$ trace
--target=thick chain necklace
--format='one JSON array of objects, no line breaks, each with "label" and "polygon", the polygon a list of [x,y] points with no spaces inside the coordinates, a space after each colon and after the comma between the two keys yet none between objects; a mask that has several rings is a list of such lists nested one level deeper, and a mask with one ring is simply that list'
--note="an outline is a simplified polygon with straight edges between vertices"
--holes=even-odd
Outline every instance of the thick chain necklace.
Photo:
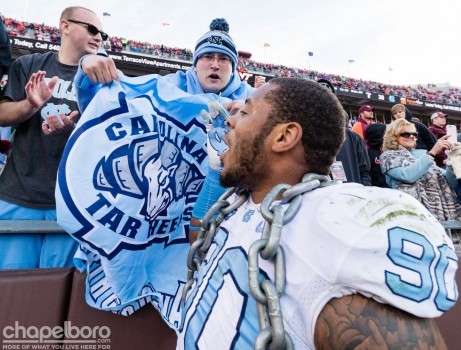
[{"label": "thick chain necklace", "polygon": [[[293,344],[289,335],[284,329],[282,311],[280,305],[280,298],[285,290],[286,276],[285,259],[282,247],[279,246],[283,226],[291,221],[297,213],[301,205],[302,195],[317,188],[339,183],[341,181],[332,181],[328,176],[309,173],[303,176],[302,182],[295,185],[280,184],[275,186],[266,196],[261,205],[261,214],[265,220],[261,238],[255,241],[250,247],[248,254],[249,289],[256,301],[260,330],[261,330],[254,343],[254,349],[265,349],[270,345],[271,349],[293,349]],[[188,292],[196,282],[195,273],[199,268],[218,230],[219,226],[227,215],[237,209],[248,200],[249,193],[235,188],[231,188],[223,194],[207,213],[202,221],[202,225],[197,239],[190,247],[187,262],[188,270],[187,281],[183,290],[181,306],[183,306]],[[269,279],[259,281],[259,258],[274,261],[274,283]],[[229,203],[228,199],[236,192],[239,196],[233,203]],[[289,203],[288,208],[284,212],[282,204]],[[282,199],[279,203],[274,204],[278,197]],[[213,217],[218,210],[218,216]]]}]

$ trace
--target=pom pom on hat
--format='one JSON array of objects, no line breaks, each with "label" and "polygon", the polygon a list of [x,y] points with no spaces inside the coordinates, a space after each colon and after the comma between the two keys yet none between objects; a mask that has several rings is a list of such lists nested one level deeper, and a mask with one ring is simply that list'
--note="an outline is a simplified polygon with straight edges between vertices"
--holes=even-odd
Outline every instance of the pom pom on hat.
[{"label": "pom pom on hat", "polygon": [[193,61],[194,67],[196,64],[198,59],[206,53],[221,53],[230,57],[232,61],[232,67],[235,71],[238,60],[238,53],[235,44],[229,34],[229,26],[226,20],[222,18],[217,18],[212,21],[210,25],[210,31],[206,33],[197,41]]},{"label": "pom pom on hat", "polygon": [[223,18],[217,18],[213,20],[212,21],[209,27],[211,32],[212,31],[218,30],[224,32],[229,33],[229,26],[227,21]]}]

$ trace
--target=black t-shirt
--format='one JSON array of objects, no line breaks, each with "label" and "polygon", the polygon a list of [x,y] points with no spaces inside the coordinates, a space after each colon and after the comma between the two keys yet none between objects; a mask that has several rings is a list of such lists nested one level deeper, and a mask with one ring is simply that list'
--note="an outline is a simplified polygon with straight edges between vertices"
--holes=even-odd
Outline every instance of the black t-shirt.
[{"label": "black t-shirt", "polygon": [[53,96],[33,115],[26,121],[16,126],[13,150],[0,179],[0,198],[14,204],[37,209],[55,209],[55,189],[57,170],[63,151],[69,135],[61,135],[47,136],[43,134],[41,126],[45,116],[61,113],[68,115],[73,111],[78,109],[76,101],[76,92],[73,82],[78,66],[69,66],[62,64],[58,61],[57,53],[24,55],[11,64],[8,83],[5,89],[4,97],[14,101],[20,101],[26,98],[24,87],[33,73],[41,70],[46,72],[46,81],[57,75],[59,80],[54,89]]}]

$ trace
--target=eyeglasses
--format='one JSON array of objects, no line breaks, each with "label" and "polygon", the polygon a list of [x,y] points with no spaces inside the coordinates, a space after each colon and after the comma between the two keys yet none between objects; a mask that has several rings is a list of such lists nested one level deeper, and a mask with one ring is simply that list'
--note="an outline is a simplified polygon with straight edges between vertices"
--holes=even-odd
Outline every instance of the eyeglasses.
[{"label": "eyeglasses", "polygon": [[68,22],[71,22],[77,24],[83,25],[87,27],[87,32],[94,36],[98,34],[101,34],[102,40],[106,41],[108,38],[108,34],[104,32],[99,30],[98,28],[93,25],[89,23],[79,21],[70,19],[67,19]]},{"label": "eyeglasses", "polygon": [[208,54],[206,54],[202,56],[199,58],[205,61],[205,62],[210,63],[214,62],[216,59],[219,65],[224,65],[228,64],[232,62],[231,59],[227,56],[221,56],[217,55],[215,56]]},{"label": "eyeglasses", "polygon": [[416,137],[415,138],[419,135],[418,134],[417,132],[403,132],[398,135],[404,138],[408,138],[407,139],[411,137],[412,136]]}]

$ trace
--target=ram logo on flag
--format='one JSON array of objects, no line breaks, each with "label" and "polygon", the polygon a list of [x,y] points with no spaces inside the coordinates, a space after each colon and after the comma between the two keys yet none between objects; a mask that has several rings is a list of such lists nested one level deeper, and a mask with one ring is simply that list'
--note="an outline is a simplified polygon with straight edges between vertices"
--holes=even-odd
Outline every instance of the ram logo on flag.
[{"label": "ram logo on flag", "polygon": [[[83,228],[74,233],[75,237],[84,242],[95,226],[105,227],[105,241],[101,247],[93,247],[103,256],[111,258],[122,248],[138,249],[162,238],[169,244],[176,240],[185,240],[187,227],[192,207],[187,208],[187,203],[197,196],[204,176],[202,168],[207,157],[203,126],[197,119],[190,119],[183,126],[177,118],[161,112],[147,95],[128,101],[122,91],[118,95],[119,106],[102,114],[92,114],[92,119],[75,130],[68,143],[60,169],[59,185],[66,204]],[[73,186],[81,183],[78,178],[85,174],[90,188]],[[76,173],[72,168],[78,164],[84,165],[87,171]],[[133,203],[137,203],[135,211],[131,207]],[[155,236],[154,231],[160,234]]]},{"label": "ram logo on flag", "polygon": [[[186,260],[188,248],[188,227],[193,207],[202,185],[208,166],[208,157],[206,147],[206,133],[200,111],[207,108],[207,102],[218,97],[213,94],[190,95],[156,75],[133,78],[121,77],[119,81],[102,87],[86,108],[76,128],[68,140],[59,168],[56,195],[58,223],[80,243],[81,247],[76,257],[76,263],[79,268],[87,270],[87,302],[93,307],[130,314],[148,300],[153,300],[158,304],[169,302],[164,308],[159,306],[162,312],[172,312],[172,304],[177,303],[180,297],[180,288],[187,275]],[[177,319],[175,315],[163,314],[166,320]]]}]

